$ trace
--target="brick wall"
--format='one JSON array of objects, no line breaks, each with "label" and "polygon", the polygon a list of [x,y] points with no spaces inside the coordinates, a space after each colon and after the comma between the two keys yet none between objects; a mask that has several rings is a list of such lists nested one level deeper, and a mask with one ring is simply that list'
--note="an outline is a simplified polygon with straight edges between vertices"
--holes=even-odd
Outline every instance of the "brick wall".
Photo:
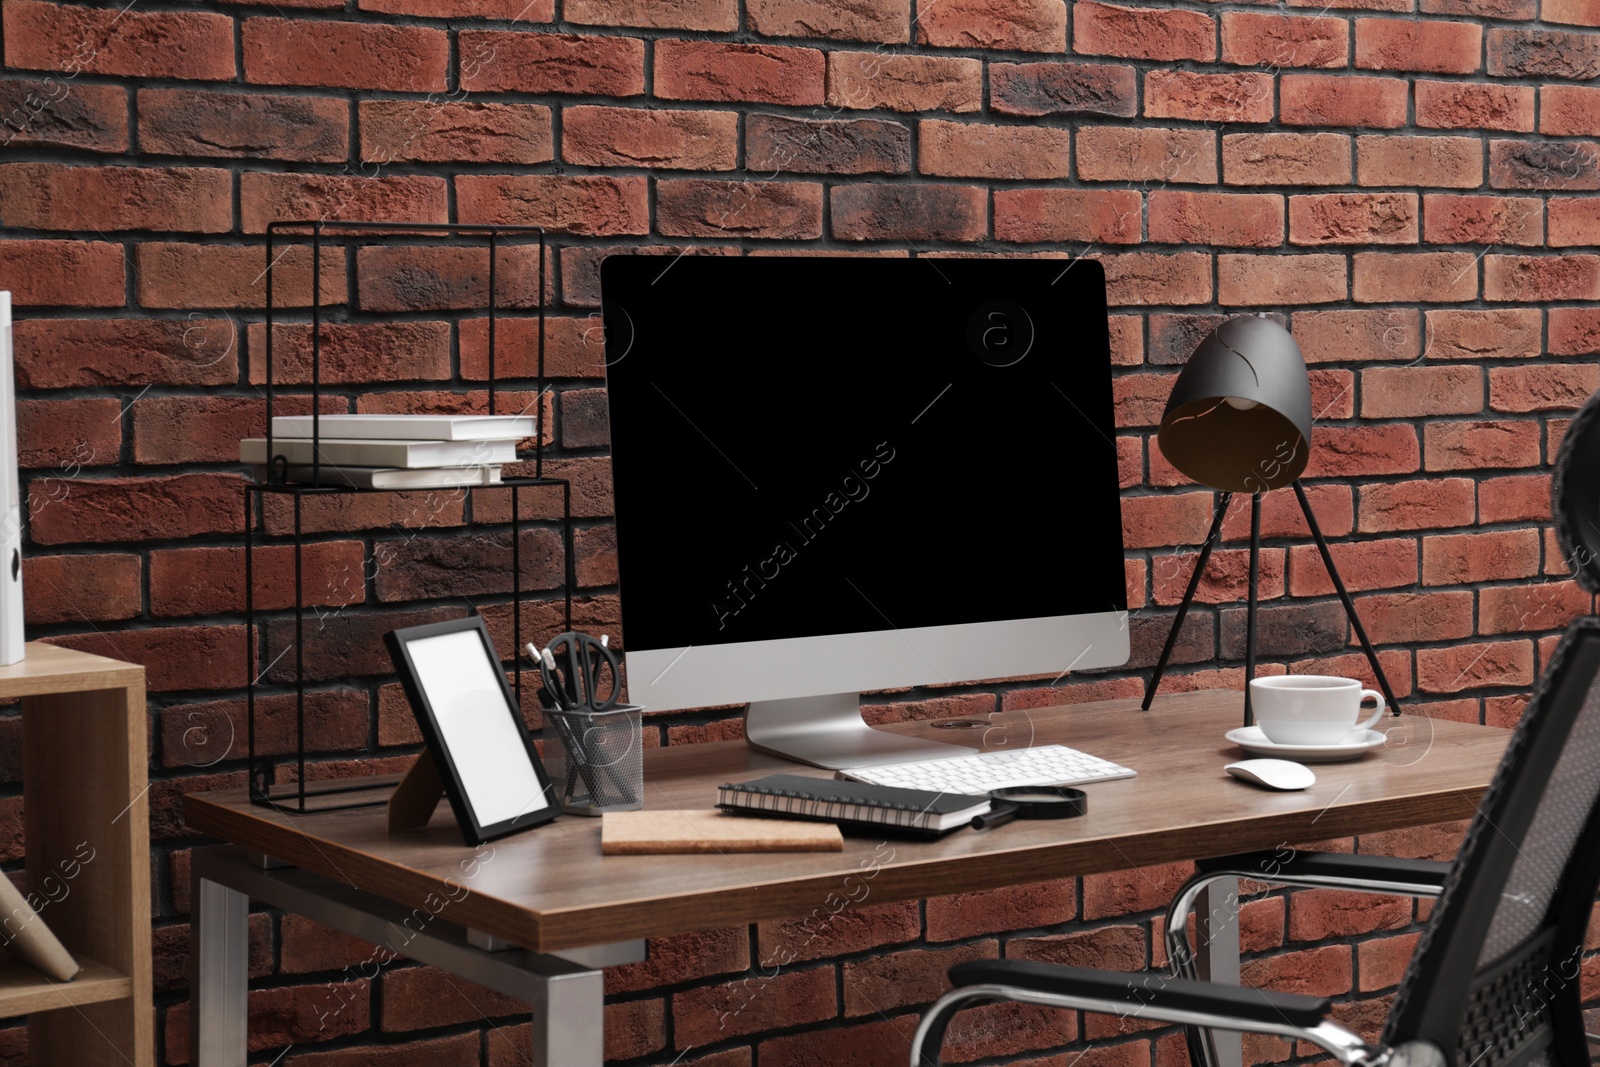
[{"label": "brick wall", "polygon": [[[537,223],[552,231],[553,468],[576,482],[581,622],[616,632],[595,265],[613,247],[760,254],[819,249],[880,254],[1094,255],[1110,274],[1133,646],[1130,668],[1067,681],[884,695],[879,719],[998,711],[1138,693],[1187,578],[1212,500],[1163,461],[1152,433],[1178,365],[1222,316],[1257,309],[1285,317],[1311,362],[1318,425],[1307,487],[1395,687],[1416,714],[1510,725],[1561,626],[1590,605],[1569,581],[1549,531],[1548,468],[1571,412],[1600,382],[1600,88],[1598,0],[1385,0],[1113,4],[1076,0],[640,0],[135,0],[130,5],[3,0],[0,286],[16,293],[22,463],[31,499],[26,583],[32,633],[149,666],[159,1045],[165,1063],[186,1063],[187,833],[178,808],[184,791],[242,783],[244,644],[237,437],[262,430],[262,230],[275,217]],[[778,923],[659,940],[648,962],[609,973],[608,1056],[620,1060],[716,1067],[894,1064],[949,963],[1000,954],[1135,968],[1164,960],[1151,917],[1186,873],[1177,866],[846,912],[816,930]],[[334,684],[344,669],[377,677],[376,634],[464,593],[504,625],[505,505],[404,495],[308,509],[310,586],[332,620],[310,719],[325,773],[400,766],[418,739],[395,689]],[[369,949],[292,918],[253,916],[251,1038],[260,1063],[522,1064],[529,1031],[510,1002],[402,961],[363,978]],[[334,410],[458,410],[483,407],[482,261],[405,248],[389,256],[353,255],[323,273],[324,298],[359,320],[329,335]],[[1375,1028],[1413,942],[1413,905],[1305,892],[1258,894],[1244,908],[1248,979],[1337,997],[1341,1020]],[[1265,498],[1263,668],[1367,673],[1287,492]],[[953,1055],[1068,1064],[1086,1039],[1097,1067],[1168,1067],[1184,1059],[1175,1034],[998,1006],[971,1012],[951,1035]],[[1169,689],[1240,685],[1245,516],[1237,507],[1178,651]],[[726,710],[652,719],[650,741],[669,745],[737,735]],[[11,799],[0,799],[0,861],[21,859],[16,720],[1,718]],[[1393,854],[1449,856],[1459,826],[1330,843]],[[280,299],[303,311],[313,283],[299,250],[279,261]],[[533,523],[528,582],[551,595],[553,532]],[[286,550],[263,551],[262,603],[289,603]],[[513,321],[513,394],[527,404],[526,322]],[[523,312],[539,298],[527,258],[507,270]],[[283,334],[292,381],[304,382],[304,327]],[[283,745],[287,704],[267,700],[268,744]],[[1252,1059],[1279,1060],[1311,1051],[1251,1039]],[[25,1035],[0,1030],[0,1062],[20,1062]],[[758,981],[759,964],[787,948],[797,961]],[[290,384],[288,408],[307,410],[304,384]],[[359,321],[410,307],[397,322]]]}]

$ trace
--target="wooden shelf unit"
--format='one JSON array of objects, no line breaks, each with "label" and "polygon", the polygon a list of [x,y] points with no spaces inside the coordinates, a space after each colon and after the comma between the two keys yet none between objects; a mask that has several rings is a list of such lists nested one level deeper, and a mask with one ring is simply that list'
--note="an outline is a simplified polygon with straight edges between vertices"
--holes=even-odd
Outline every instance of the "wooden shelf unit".
[{"label": "wooden shelf unit", "polygon": [[0,964],[0,1017],[28,1016],[30,1063],[82,1067],[152,1067],[154,1060],[145,682],[144,667],[45,643],[29,642],[24,660],[0,668],[0,699],[19,697],[22,703],[24,823],[28,890],[44,903],[38,914],[85,968],[73,981],[62,984],[9,959]]}]

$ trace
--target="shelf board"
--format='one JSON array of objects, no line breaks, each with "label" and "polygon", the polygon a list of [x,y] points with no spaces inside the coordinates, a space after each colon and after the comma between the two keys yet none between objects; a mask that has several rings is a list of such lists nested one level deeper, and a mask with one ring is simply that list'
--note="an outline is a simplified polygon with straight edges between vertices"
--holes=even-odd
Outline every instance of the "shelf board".
[{"label": "shelf board", "polygon": [[0,699],[137,686],[143,688],[144,667],[65,647],[33,640],[25,645],[25,657],[16,663],[0,666]]},{"label": "shelf board", "polygon": [[0,1018],[9,1018],[37,1012],[128,998],[133,994],[132,980],[118,970],[82,956],[76,958],[83,969],[71,982],[58,982],[27,966],[9,958],[0,959]]}]

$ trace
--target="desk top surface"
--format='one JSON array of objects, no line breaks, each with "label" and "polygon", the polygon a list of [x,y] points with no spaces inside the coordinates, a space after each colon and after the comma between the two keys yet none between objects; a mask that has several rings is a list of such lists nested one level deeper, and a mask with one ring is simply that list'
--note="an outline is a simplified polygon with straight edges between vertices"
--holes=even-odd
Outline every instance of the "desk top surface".
[{"label": "desk top surface", "polygon": [[[297,816],[251,805],[243,788],[188,796],[185,818],[196,829],[413,907],[448,892],[451,921],[531,949],[547,951],[772,919],[797,917],[855,899],[876,904],[1309,842],[1470,817],[1510,738],[1506,730],[1407,715],[1387,722],[1392,743],[1352,762],[1315,765],[1317,784],[1303,792],[1272,793],[1241,783],[1224,773],[1224,764],[1244,757],[1222,734],[1239,723],[1242,699],[1238,692],[1216,691],[1162,696],[1146,714],[1131,700],[1003,713],[984,731],[933,730],[925,723],[898,725],[896,731],[970,743],[985,734],[991,747],[1064,743],[1136,769],[1138,777],[1088,785],[1089,812],[1078,820],[1011,823],[988,832],[960,830],[934,842],[847,836],[843,853],[600,856],[600,819],[573,816],[476,848],[463,844],[448,804],[442,800],[427,828],[389,836],[383,807]],[[714,807],[716,786],[779,771],[831,776],[729,742],[653,750],[646,753],[646,807]]]}]

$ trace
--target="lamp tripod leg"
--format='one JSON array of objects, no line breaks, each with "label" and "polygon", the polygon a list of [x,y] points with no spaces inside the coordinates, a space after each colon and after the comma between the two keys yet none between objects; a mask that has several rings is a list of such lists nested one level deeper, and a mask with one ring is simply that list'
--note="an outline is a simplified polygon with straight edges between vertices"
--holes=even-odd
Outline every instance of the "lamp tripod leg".
[{"label": "lamp tripod leg", "polygon": [[1350,621],[1392,714],[1398,715],[1400,710],[1394,694],[1337,569],[1326,541],[1312,511],[1306,494],[1300,482],[1296,479],[1292,485],[1308,525],[1334,587],[1342,602]]},{"label": "lamp tripod leg", "polygon": [[1196,592],[1200,579],[1220,532],[1232,494],[1225,492],[1217,495],[1213,522],[1201,550],[1193,572],[1153,674],[1147,686],[1141,708],[1148,711],[1158,688],[1179,634]]},{"label": "lamp tripod leg", "polygon": [[1246,657],[1243,725],[1249,728],[1253,723],[1250,690],[1250,681],[1254,678],[1256,665],[1257,611],[1259,580],[1259,570],[1261,499],[1260,493],[1253,493],[1251,499],[1251,532],[1249,560],[1246,638]]}]

